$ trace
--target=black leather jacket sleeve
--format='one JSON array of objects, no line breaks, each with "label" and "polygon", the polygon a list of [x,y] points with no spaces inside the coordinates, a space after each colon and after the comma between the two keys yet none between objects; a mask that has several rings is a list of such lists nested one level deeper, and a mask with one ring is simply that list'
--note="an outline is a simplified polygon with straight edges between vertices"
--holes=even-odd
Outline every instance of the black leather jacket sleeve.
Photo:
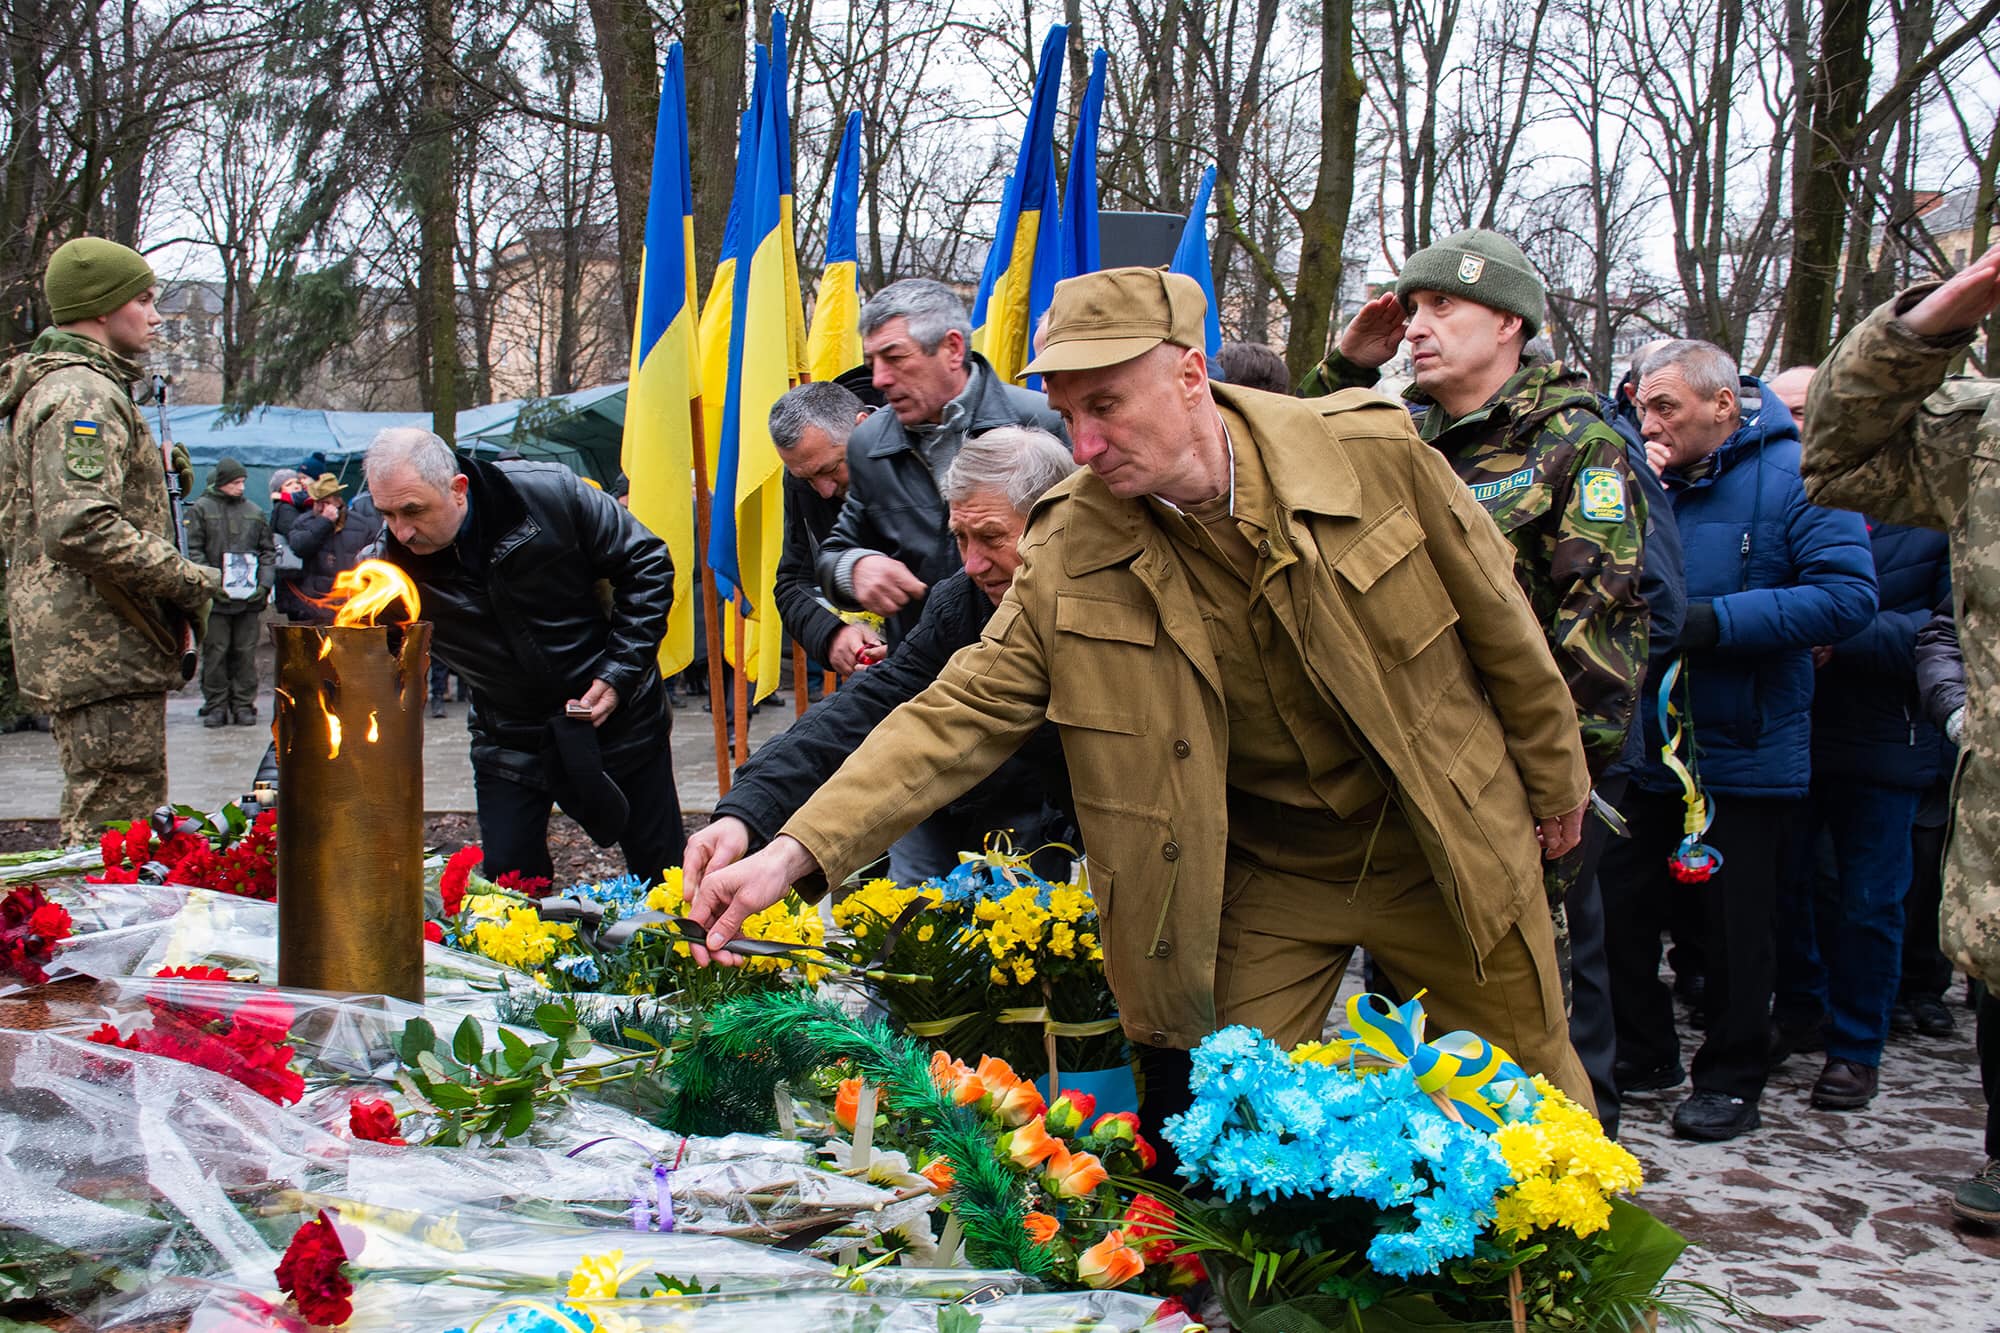
[{"label": "black leather jacket sleeve", "polygon": [[783,627],[814,661],[826,663],[830,643],[844,623],[821,603],[815,564],[815,548],[807,512],[809,504],[818,498],[809,486],[788,477],[785,484],[785,527],[783,552],[774,578],[774,597]]},{"label": "black leather jacket sleeve", "polygon": [[1952,713],[1964,705],[1967,690],[1964,668],[1952,605],[1948,597],[1925,626],[1918,631],[1914,648],[1917,682],[1925,715],[1941,729]]},{"label": "black leather jacket sleeve", "polygon": [[608,581],[611,590],[610,633],[594,675],[617,691],[621,700],[629,700],[659,652],[672,599],[674,569],[665,543],[647,530],[611,497],[579,481],[574,484],[575,525],[580,548],[589,558],[594,575]]},{"label": "black leather jacket sleeve", "polygon": [[[730,791],[715,807],[716,817],[734,816],[748,825],[759,842],[767,841],[839,767],[883,717],[933,683],[954,651],[977,639],[991,611],[990,601],[962,574],[941,583],[929,599],[915,628],[882,662],[856,673],[781,735],[763,746],[737,774]],[[969,597],[986,604],[983,609],[972,606]]]}]

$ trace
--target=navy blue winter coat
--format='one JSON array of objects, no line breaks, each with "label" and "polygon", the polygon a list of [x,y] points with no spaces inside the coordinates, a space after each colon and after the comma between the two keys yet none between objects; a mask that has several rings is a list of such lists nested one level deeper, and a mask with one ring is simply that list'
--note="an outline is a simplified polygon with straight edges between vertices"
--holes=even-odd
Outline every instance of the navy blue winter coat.
[{"label": "navy blue winter coat", "polygon": [[1834,655],[1818,673],[1813,711],[1813,776],[1916,790],[1925,790],[1944,772],[1945,739],[1926,717],[1919,698],[1915,649],[1918,632],[1930,621],[1935,607],[1950,597],[1948,541],[1943,532],[1870,522],[1869,531],[1878,585],[1878,610],[1865,629],[1835,645]]},{"label": "navy blue winter coat", "polygon": [[[1867,628],[1876,608],[1876,586],[1866,527],[1860,515],[1813,506],[1806,500],[1800,477],[1800,437],[1789,411],[1754,377],[1744,376],[1740,399],[1744,421],[1713,455],[1714,467],[1694,481],[1671,469],[1665,475],[1683,547],[1688,604],[1712,602],[1721,636],[1716,647],[1686,653],[1676,700],[1691,716],[1701,780],[1718,795],[1773,798],[1802,797],[1809,791],[1814,670],[1809,649],[1816,645],[1837,644]],[[1635,781],[1653,791],[1677,791],[1680,785],[1659,762],[1660,724],[1656,709],[1648,707],[1646,760]]]}]

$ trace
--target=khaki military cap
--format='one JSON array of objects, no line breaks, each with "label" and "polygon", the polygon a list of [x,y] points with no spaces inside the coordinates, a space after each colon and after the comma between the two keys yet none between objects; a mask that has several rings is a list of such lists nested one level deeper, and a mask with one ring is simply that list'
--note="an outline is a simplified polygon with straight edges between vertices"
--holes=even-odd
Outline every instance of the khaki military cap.
[{"label": "khaki military cap", "polygon": [[1047,325],[1039,353],[1023,372],[1037,374],[1098,368],[1124,363],[1164,343],[1199,349],[1205,345],[1206,300],[1198,283],[1191,277],[1156,268],[1127,267],[1083,275],[1057,283],[1047,314]]}]

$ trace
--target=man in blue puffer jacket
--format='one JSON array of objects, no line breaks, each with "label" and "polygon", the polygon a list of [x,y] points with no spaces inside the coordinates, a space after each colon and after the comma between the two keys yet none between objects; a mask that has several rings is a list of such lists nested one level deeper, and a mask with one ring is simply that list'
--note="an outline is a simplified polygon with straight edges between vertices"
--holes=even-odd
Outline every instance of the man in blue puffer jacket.
[{"label": "man in blue puffer jacket", "polygon": [[[1916,683],[1916,635],[1950,597],[1949,544],[1943,532],[1867,521],[1878,586],[1878,611],[1863,631],[1837,644],[1813,650],[1819,666],[1813,708],[1811,795],[1791,873],[1780,888],[1773,1066],[1809,1044],[1824,1022],[1826,1060],[1811,1093],[1812,1106],[1826,1110],[1857,1110],[1872,1101],[1897,991],[1903,945],[1904,899],[1912,879],[1912,830],[1919,804],[1945,768],[1943,736],[1925,715]],[[1773,377],[1770,387],[1801,418],[1813,370],[1802,366]],[[1818,853],[1822,837],[1831,842],[1834,875],[1822,881]]]},{"label": "man in blue puffer jacket", "polygon": [[1675,1133],[1705,1142],[1731,1139],[1760,1124],[1757,1106],[1767,1075],[1774,961],[1773,916],[1777,888],[1809,785],[1814,646],[1841,642],[1865,628],[1875,609],[1875,581],[1865,528],[1859,516],[1812,507],[1803,496],[1798,430],[1788,410],[1755,377],[1741,376],[1729,355],[1711,344],[1677,340],[1653,351],[1644,364],[1638,399],[1648,450],[1660,461],[1684,548],[1687,606],[1681,640],[1683,670],[1672,697],[1694,741],[1682,751],[1717,807],[1706,841],[1726,862],[1710,883],[1681,884],[1668,869],[1684,831],[1680,781],[1660,762],[1661,718],[1646,708],[1647,756],[1625,805],[1633,836],[1608,849],[1602,871],[1621,1092],[1673,1088],[1683,1077],[1670,993],[1658,979],[1661,930],[1676,894],[1699,894],[1708,976],[1703,1002],[1708,1032],[1693,1061],[1693,1092],[1673,1114]]}]

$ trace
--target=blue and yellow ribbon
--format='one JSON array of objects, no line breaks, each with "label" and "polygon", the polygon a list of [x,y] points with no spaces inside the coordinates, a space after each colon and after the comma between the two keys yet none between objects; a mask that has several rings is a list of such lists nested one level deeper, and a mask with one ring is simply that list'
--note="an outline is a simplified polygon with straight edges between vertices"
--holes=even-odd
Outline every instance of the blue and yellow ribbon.
[{"label": "blue and yellow ribbon", "polygon": [[1680,676],[1685,658],[1677,657],[1668,664],[1658,688],[1657,702],[1663,735],[1660,756],[1663,764],[1681,783],[1684,808],[1683,837],[1669,861],[1670,871],[1682,882],[1699,883],[1711,878],[1723,865],[1721,853],[1701,840],[1714,821],[1715,807],[1694,773],[1678,754],[1688,734],[1671,694]]},{"label": "blue and yellow ribbon", "polygon": [[1428,1043],[1423,1039],[1427,1017],[1419,994],[1399,1007],[1377,993],[1363,993],[1350,998],[1346,1007],[1352,1043],[1390,1066],[1408,1066],[1420,1090],[1439,1099],[1468,1124],[1488,1132],[1531,1111],[1540,1098],[1530,1076],[1503,1049],[1466,1030],[1456,1030]]}]

